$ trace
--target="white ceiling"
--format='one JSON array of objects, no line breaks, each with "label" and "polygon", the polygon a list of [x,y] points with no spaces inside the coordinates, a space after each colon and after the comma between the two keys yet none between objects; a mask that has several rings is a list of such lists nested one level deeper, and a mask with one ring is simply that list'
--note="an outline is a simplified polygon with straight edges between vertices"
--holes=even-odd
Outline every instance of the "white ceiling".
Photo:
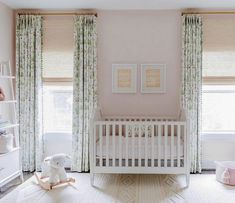
[{"label": "white ceiling", "polygon": [[217,9],[215,8],[224,9],[235,9],[235,0],[0,0],[3,3],[15,9],[24,9],[22,8],[29,9],[80,9],[84,8],[91,9],[110,9],[114,10],[123,9],[179,9],[192,8],[196,8]]}]

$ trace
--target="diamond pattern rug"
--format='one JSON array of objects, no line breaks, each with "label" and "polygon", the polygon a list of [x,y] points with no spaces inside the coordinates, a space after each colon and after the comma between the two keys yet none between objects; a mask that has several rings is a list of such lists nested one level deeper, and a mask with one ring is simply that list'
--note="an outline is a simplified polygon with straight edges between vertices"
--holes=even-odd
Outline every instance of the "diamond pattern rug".
[{"label": "diamond pattern rug", "polygon": [[185,184],[185,176],[161,175],[122,175],[100,174],[95,176],[95,187],[90,186],[89,174],[70,173],[72,174],[68,174],[76,179],[76,183],[72,186],[65,186],[56,188],[51,191],[42,190],[38,185],[34,177],[31,178],[27,181],[1,199],[0,198],[0,203],[81,203],[159,203],[181,203],[185,202],[190,203],[231,203],[235,202],[235,187],[230,186],[226,186],[217,182],[214,174],[206,175],[191,175],[191,182],[189,188],[184,188]]}]

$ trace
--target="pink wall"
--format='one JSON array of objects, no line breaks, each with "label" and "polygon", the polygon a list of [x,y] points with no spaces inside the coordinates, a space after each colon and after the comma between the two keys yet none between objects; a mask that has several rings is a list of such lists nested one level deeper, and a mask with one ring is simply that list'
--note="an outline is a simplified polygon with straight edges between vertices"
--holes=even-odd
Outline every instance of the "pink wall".
[{"label": "pink wall", "polygon": [[14,31],[13,22],[13,10],[1,3],[0,4],[0,61],[6,61],[10,60],[13,66],[13,29]]},{"label": "pink wall", "polygon": [[[181,11],[100,11],[98,14],[98,67],[99,103],[105,115],[143,115],[176,116],[179,110],[180,92],[180,86],[181,46]],[[166,90],[166,94],[140,94],[140,63],[165,63],[167,68]],[[112,93],[112,63],[131,63],[138,64],[138,90],[136,94],[116,94]]]}]

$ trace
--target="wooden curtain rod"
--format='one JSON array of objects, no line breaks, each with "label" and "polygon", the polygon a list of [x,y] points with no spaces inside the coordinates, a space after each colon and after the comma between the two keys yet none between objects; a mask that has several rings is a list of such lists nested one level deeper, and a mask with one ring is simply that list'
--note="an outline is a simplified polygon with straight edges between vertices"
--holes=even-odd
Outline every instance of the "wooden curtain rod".
[{"label": "wooden curtain rod", "polygon": [[212,12],[206,11],[200,11],[202,12],[198,11],[200,12],[182,12],[182,15],[189,14],[194,14],[209,15],[214,15],[212,14],[217,15],[227,15],[225,14],[230,15],[234,15],[235,13],[235,11],[226,11],[228,12],[224,11],[225,12],[221,11],[210,11]]},{"label": "wooden curtain rod", "polygon": [[26,14],[30,15],[34,15],[49,16],[64,16],[79,15],[95,15],[97,18],[98,14],[96,13],[91,13],[93,12],[87,13],[74,13],[76,12],[72,13],[42,13],[38,12],[40,13],[36,12],[34,13],[30,13],[24,12],[26,13],[16,13],[19,15],[26,15]]}]

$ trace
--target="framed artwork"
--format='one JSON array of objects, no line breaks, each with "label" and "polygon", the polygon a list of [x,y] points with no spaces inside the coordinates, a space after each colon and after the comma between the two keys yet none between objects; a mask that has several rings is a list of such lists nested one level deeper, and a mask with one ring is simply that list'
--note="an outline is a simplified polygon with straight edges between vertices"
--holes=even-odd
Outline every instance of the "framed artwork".
[{"label": "framed artwork", "polygon": [[141,64],[141,92],[144,93],[164,93],[166,90],[166,65],[164,64]]},{"label": "framed artwork", "polygon": [[136,93],[137,85],[136,86],[137,80],[137,65],[135,64],[113,64],[112,67],[112,92],[115,93]]}]

